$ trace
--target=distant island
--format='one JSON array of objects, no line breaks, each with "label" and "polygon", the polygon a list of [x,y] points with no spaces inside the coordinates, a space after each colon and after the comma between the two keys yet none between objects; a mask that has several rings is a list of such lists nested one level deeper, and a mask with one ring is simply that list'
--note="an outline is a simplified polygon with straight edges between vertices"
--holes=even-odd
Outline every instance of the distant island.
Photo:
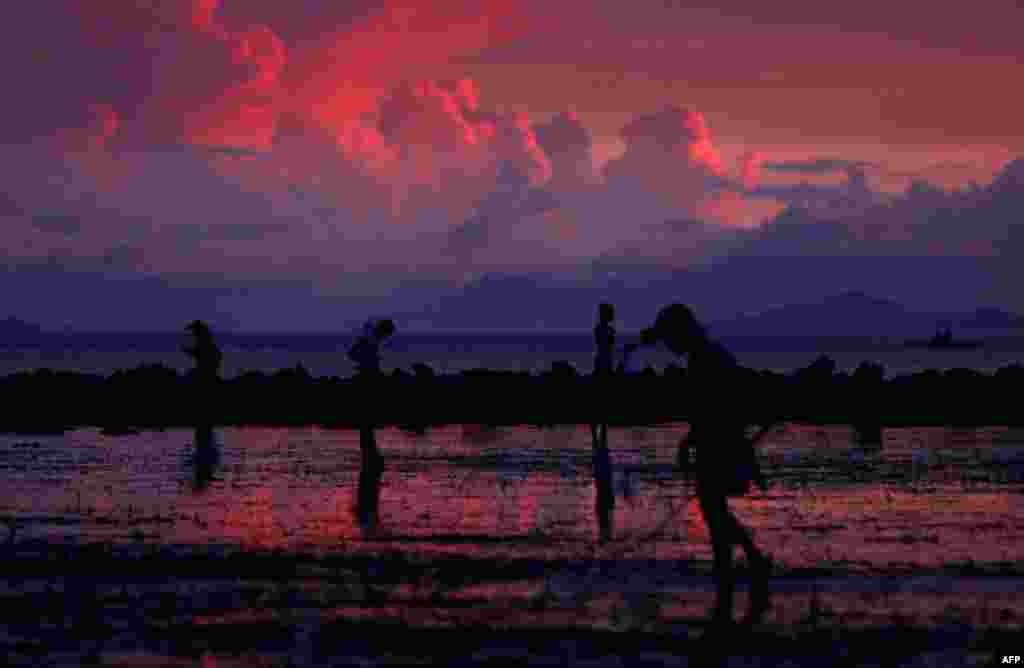
[{"label": "distant island", "polygon": [[929,339],[912,339],[905,342],[903,346],[911,348],[924,348],[938,350],[954,350],[975,349],[983,346],[983,341],[971,340],[954,339],[951,329],[947,328],[938,332]]},{"label": "distant island", "polygon": [[[922,331],[934,331],[937,323],[956,323],[960,328],[1006,335],[1015,331],[1024,333],[1024,317],[998,308],[988,307],[978,308],[972,312],[937,312],[913,311],[896,302],[871,296],[860,291],[851,291],[813,303],[784,305],[758,313],[711,323],[710,328],[716,335],[735,336],[833,336],[868,337],[911,336]],[[933,338],[913,342],[928,347],[962,347],[957,340],[938,340]]]},{"label": "distant island", "polygon": [[960,327],[978,329],[1017,329],[1024,330],[1024,316],[1007,312],[998,308],[985,307],[976,309],[971,315],[959,320]]}]

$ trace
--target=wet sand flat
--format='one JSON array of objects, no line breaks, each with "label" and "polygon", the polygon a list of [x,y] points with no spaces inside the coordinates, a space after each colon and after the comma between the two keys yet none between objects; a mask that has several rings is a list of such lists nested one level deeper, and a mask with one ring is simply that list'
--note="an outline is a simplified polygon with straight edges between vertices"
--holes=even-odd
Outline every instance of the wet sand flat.
[{"label": "wet sand flat", "polygon": [[[518,658],[557,663],[570,655],[597,665],[629,665],[640,656],[649,665],[704,665],[698,660],[707,650],[701,637],[714,586],[699,563],[608,561],[498,561],[462,558],[417,558],[404,553],[330,557],[245,551],[225,555],[206,549],[127,550],[108,544],[56,548],[37,543],[37,553],[6,558],[0,604],[4,617],[0,644],[14,665],[27,665],[44,654],[49,665],[73,665],[94,650],[105,663],[120,665],[260,665],[353,665],[389,665],[408,660],[504,663]],[[717,647],[729,665],[769,665],[784,656],[801,666],[847,654],[847,665],[881,665],[876,659],[893,659],[892,665],[930,665],[928,655],[941,654],[950,666],[1010,650],[1023,625],[1024,574],[963,576],[934,572],[907,577],[867,577],[838,572],[795,572],[780,573],[773,581],[775,605],[761,626],[737,630],[745,644]],[[868,643],[888,641],[885,653]],[[744,656],[757,656],[759,661],[738,663]]]},{"label": "wet sand flat", "polygon": [[[208,484],[197,488],[191,432],[170,430],[112,437],[91,429],[31,439],[0,434],[0,514],[8,529],[0,591],[7,617],[1,650],[16,664],[74,665],[91,652],[119,665],[334,665],[403,663],[425,656],[422,647],[450,637],[462,639],[429,661],[505,664],[526,657],[557,663],[569,656],[541,646],[541,640],[562,634],[580,665],[630,665],[637,656],[649,665],[693,665],[712,594],[709,548],[692,491],[670,469],[684,424],[610,431],[616,477],[615,540],[597,546],[587,426],[494,429],[455,425],[417,436],[389,428],[378,435],[387,460],[380,493],[380,527],[371,535],[362,532],[352,512],[358,468],[358,435],[345,429],[220,429],[217,461]],[[730,503],[778,564],[772,583],[776,604],[750,638],[750,647],[779,661],[728,665],[812,665],[846,646],[850,665],[880,665],[857,648],[883,646],[896,665],[971,665],[1021,629],[1024,606],[1024,431],[1009,429],[889,429],[878,452],[857,448],[849,427],[793,426],[766,441],[762,456],[772,487]],[[379,633],[405,638],[401,648],[345,642]],[[738,613],[746,594],[740,580]]]}]

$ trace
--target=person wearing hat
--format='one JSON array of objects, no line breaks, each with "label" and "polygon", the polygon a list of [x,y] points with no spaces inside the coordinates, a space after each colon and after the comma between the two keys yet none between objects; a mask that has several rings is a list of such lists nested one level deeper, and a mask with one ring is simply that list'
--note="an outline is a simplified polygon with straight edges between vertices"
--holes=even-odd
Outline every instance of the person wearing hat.
[{"label": "person wearing hat", "polygon": [[[686,477],[695,472],[696,494],[712,542],[716,588],[716,602],[712,620],[718,627],[732,622],[734,581],[733,570],[733,549],[737,544],[744,550],[752,575],[749,621],[760,619],[769,607],[768,577],[772,563],[755,545],[749,533],[730,511],[726,498],[747,494],[752,480],[765,489],[754,449],[754,442],[767,432],[767,427],[753,441],[746,436],[747,423],[739,414],[743,407],[738,398],[749,379],[746,371],[722,345],[710,339],[690,309],[683,304],[673,304],[660,311],[653,326],[641,332],[642,345],[664,344],[675,355],[688,355],[688,371],[690,431],[679,447],[679,465]],[[696,456],[695,464],[690,463],[691,449]]]}]

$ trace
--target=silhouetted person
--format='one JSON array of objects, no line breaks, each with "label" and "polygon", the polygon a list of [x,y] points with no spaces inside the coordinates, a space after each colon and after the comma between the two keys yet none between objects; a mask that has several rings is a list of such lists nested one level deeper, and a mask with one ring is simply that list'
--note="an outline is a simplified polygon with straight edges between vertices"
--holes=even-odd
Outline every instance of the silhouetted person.
[{"label": "silhouetted person", "polygon": [[615,314],[614,305],[607,303],[599,304],[599,319],[594,328],[594,338],[597,351],[595,359],[595,375],[609,376],[613,369],[613,362],[616,331],[613,324],[615,320]]},{"label": "silhouetted person", "polygon": [[[195,415],[197,429],[211,430],[210,438],[212,441],[212,430],[215,419],[216,392],[219,381],[219,372],[223,356],[213,337],[212,333],[206,323],[196,319],[185,328],[193,333],[194,345],[184,348],[184,352],[191,356],[195,362],[195,367],[191,373],[193,400],[197,409]],[[197,443],[205,439],[197,438]]]},{"label": "silhouetted person", "polygon": [[596,421],[591,423],[593,450],[593,472],[597,493],[595,503],[595,510],[599,522],[601,541],[610,540],[612,531],[612,515],[614,508],[614,493],[612,487],[612,472],[608,439],[607,415],[610,405],[611,381],[614,374],[614,352],[616,333],[614,326],[615,314],[613,305],[603,302],[599,307],[599,319],[594,328],[594,342],[597,350],[592,378],[592,386],[593,390],[591,408],[599,413]]},{"label": "silhouetted person", "polygon": [[747,421],[736,412],[742,408],[742,391],[748,378],[733,356],[721,345],[709,339],[688,307],[675,303],[659,311],[655,325],[641,333],[644,345],[661,341],[676,355],[688,354],[688,367],[691,428],[687,438],[680,444],[679,463],[684,473],[689,474],[691,448],[695,449],[696,490],[702,513],[712,541],[717,598],[712,620],[717,624],[732,623],[734,580],[733,567],[733,547],[738,544],[745,551],[752,574],[750,621],[761,619],[769,604],[767,582],[771,562],[755,546],[748,532],[730,511],[726,498],[747,494],[751,480],[764,487],[752,441],[745,434]]},{"label": "silhouetted person", "polygon": [[376,444],[375,431],[383,398],[380,387],[382,378],[380,362],[380,349],[382,342],[395,332],[395,325],[389,318],[376,322],[370,321],[364,327],[364,332],[348,351],[348,355],[357,365],[356,381],[363,413],[359,429],[361,457],[361,468],[358,493],[359,499],[356,506],[357,515],[365,528],[371,529],[375,526],[377,517],[377,501],[383,465],[382,457]]}]

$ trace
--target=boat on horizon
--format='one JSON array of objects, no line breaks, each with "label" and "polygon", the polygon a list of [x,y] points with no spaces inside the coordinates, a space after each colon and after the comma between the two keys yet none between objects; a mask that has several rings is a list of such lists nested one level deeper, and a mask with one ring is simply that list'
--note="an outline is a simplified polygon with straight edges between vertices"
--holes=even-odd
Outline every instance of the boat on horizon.
[{"label": "boat on horizon", "polygon": [[983,346],[983,342],[979,340],[954,340],[951,329],[947,327],[946,329],[940,330],[929,339],[911,339],[904,342],[904,347],[909,348],[922,348],[944,350],[954,349],[958,350],[973,349],[979,348]]}]

